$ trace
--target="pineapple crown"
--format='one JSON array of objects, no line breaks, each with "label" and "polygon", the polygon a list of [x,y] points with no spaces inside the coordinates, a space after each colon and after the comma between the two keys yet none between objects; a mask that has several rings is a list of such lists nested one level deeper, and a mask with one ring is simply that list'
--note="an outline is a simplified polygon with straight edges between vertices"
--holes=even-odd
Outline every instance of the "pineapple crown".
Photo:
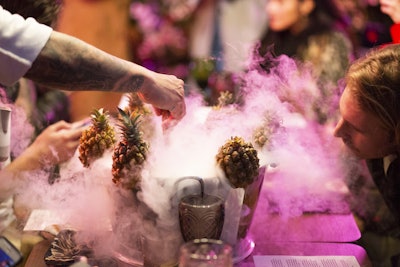
[{"label": "pineapple crown", "polygon": [[222,107],[230,105],[235,103],[235,98],[232,92],[226,91],[222,91],[224,92],[221,92],[219,97],[218,98],[218,107]]},{"label": "pineapple crown", "polygon": [[130,93],[128,94],[129,106],[132,107],[142,107],[143,105],[143,103],[140,99],[138,95],[139,94],[132,92],[134,93]]},{"label": "pineapple crown", "polygon": [[139,126],[140,124],[140,120],[141,114],[139,114],[129,111],[130,110],[124,111],[123,109],[119,108],[118,109],[120,116],[119,118],[120,124],[119,126],[125,139],[130,143],[134,143],[141,140],[142,133]]},{"label": "pineapple crown", "polygon": [[238,108],[243,105],[243,99],[240,93],[237,93],[229,91],[221,91],[219,97],[218,97],[216,105],[213,106],[213,109],[217,110],[232,106],[236,108]]},{"label": "pineapple crown", "polygon": [[129,101],[127,109],[131,111],[131,113],[147,114],[151,114],[151,110],[146,107],[139,97],[137,93],[130,93],[128,96]]},{"label": "pineapple crown", "polygon": [[105,129],[108,124],[108,120],[109,116],[107,111],[103,111],[105,110],[102,108],[93,110],[91,115],[91,119],[93,126],[99,129]]}]

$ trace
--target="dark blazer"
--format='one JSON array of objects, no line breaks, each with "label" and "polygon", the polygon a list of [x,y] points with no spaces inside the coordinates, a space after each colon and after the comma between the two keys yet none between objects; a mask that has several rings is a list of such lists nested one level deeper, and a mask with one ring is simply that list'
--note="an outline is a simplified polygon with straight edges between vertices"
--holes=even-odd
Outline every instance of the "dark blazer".
[{"label": "dark blazer", "polygon": [[397,227],[399,230],[395,231],[398,233],[390,233],[395,236],[400,237],[400,156],[391,163],[388,169],[387,174],[385,174],[383,166],[383,159],[374,159],[366,161],[367,165],[372,177],[386,204],[396,221]]}]

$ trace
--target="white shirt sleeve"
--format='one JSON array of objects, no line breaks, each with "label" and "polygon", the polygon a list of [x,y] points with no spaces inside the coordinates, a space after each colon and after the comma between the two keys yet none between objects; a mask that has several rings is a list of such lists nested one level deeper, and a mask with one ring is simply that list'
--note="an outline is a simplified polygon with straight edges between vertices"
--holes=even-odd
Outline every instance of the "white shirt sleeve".
[{"label": "white shirt sleeve", "polygon": [[0,6],[0,83],[4,85],[10,85],[14,83],[26,73],[47,42],[53,29],[43,24],[39,24],[35,19],[31,18],[25,19],[21,16],[16,14],[12,14],[4,9]]}]

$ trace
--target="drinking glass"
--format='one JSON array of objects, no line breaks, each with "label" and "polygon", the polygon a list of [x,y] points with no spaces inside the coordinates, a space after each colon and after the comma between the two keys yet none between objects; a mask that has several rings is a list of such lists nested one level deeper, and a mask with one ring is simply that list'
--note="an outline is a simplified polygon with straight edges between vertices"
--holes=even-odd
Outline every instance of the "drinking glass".
[{"label": "drinking glass", "polygon": [[178,235],[163,236],[153,235],[143,235],[141,240],[142,244],[143,260],[143,266],[146,267],[176,267],[179,260],[180,245],[181,246],[183,242],[182,237]]},{"label": "drinking glass", "polygon": [[181,246],[180,250],[179,267],[233,267],[232,258],[232,247],[229,245],[224,243],[220,240],[210,239],[196,239],[186,243]]},{"label": "drinking glass", "polygon": [[185,196],[180,200],[178,209],[179,211],[179,219],[182,236],[185,242],[195,239],[204,238],[219,239],[221,235],[224,222],[224,202],[222,198],[212,195],[204,194],[202,195],[189,195]]}]

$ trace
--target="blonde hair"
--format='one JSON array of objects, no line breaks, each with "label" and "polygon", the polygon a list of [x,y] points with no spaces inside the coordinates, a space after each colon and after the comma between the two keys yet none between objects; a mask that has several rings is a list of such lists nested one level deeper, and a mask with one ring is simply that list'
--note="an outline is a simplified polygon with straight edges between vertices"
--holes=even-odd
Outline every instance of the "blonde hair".
[{"label": "blonde hair", "polygon": [[400,44],[390,44],[380,48],[372,49],[368,54],[354,62],[350,67],[346,75],[345,80],[361,108],[361,109],[378,117],[382,125],[388,132],[392,136],[397,148],[397,151],[400,152]]}]

